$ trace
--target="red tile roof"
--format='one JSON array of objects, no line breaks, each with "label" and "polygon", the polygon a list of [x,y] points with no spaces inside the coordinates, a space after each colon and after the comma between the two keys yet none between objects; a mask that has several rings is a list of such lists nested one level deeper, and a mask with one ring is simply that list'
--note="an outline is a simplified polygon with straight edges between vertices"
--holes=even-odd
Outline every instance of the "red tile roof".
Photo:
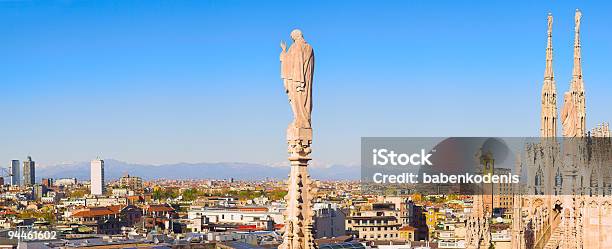
[{"label": "red tile roof", "polygon": [[123,207],[124,206],[118,205],[110,205],[112,206],[107,206],[107,208],[115,213],[120,213],[120,212]]},{"label": "red tile roof", "polygon": [[415,231],[416,229],[416,228],[409,226],[405,226],[403,227],[402,227],[398,230],[401,231]]},{"label": "red tile roof", "polygon": [[72,213],[71,217],[80,217],[84,218],[95,217],[113,215],[119,213],[118,211],[116,212],[112,210],[108,207],[97,207],[93,208],[88,208],[79,210]]},{"label": "red tile roof", "polygon": [[146,210],[149,212],[170,212],[174,211],[174,208],[170,207],[172,206],[162,205],[150,205],[146,207]]},{"label": "red tile roof", "polygon": [[7,210],[4,210],[0,211],[0,215],[14,215],[18,214],[14,211],[6,209]]}]

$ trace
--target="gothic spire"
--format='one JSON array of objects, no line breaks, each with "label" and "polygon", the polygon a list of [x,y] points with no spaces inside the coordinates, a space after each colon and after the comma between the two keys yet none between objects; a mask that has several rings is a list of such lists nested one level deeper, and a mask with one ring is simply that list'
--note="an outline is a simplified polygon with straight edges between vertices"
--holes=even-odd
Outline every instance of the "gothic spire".
[{"label": "gothic spire", "polygon": [[575,108],[577,112],[577,117],[576,124],[574,124],[577,136],[583,136],[587,133],[586,126],[586,115],[585,92],[582,72],[581,63],[581,53],[580,32],[580,28],[582,15],[581,11],[577,9],[575,15],[575,31],[573,71],[572,74],[572,80],[570,86],[569,92],[572,96],[572,101]]},{"label": "gothic spire", "polygon": [[541,122],[540,133],[540,137],[556,137],[557,133],[557,113],[556,86],[554,78],[553,63],[552,33],[553,16],[549,12],[547,19],[547,36],[546,59],[546,63],[544,79],[542,90]]},{"label": "gothic spire", "polygon": [[583,90],[582,78],[581,57],[580,31],[580,27],[582,15],[580,10],[577,9],[575,15],[575,28],[574,51],[574,61],[572,79],[573,77],[572,84],[572,88],[575,90]]}]

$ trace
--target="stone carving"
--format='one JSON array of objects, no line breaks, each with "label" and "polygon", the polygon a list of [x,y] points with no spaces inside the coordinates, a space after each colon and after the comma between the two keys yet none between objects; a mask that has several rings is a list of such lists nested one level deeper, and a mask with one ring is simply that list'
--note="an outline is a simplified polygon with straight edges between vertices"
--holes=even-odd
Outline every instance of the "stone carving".
[{"label": "stone carving", "polygon": [[563,137],[574,137],[578,136],[577,123],[577,111],[574,103],[572,94],[569,92],[564,93],[564,102],[561,113],[561,117],[563,130]]},{"label": "stone carving", "polygon": [[296,140],[288,140],[288,152],[290,155],[290,157],[295,157],[299,158],[300,157],[308,157],[308,156],[311,152],[311,147],[310,149],[311,141],[307,140],[302,140],[298,139]]},{"label": "stone carving", "polygon": [[288,50],[285,42],[281,40],[281,46],[282,50],[280,55],[281,67],[281,77],[284,81],[285,90],[288,95],[291,106],[294,116],[293,122],[288,126],[291,128],[298,128],[307,129],[311,128],[312,94],[312,83],[314,68],[314,53],[312,48],[304,39],[301,31],[296,29],[291,32],[291,37],[293,43]]},{"label": "stone carving", "polygon": [[552,29],[553,21],[553,17],[551,13],[549,13],[547,17],[547,33],[549,37],[552,36]]},{"label": "stone carving", "polygon": [[575,32],[579,33],[580,28],[581,18],[582,16],[581,11],[577,10],[576,9],[575,18]]}]

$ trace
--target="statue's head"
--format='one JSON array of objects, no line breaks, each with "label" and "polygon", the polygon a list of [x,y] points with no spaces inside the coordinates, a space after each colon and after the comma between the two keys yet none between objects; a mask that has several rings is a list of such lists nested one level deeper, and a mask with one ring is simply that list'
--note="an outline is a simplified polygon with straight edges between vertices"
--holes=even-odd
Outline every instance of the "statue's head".
[{"label": "statue's head", "polygon": [[294,29],[291,33],[290,35],[293,41],[299,40],[303,40],[303,36],[302,31],[298,29]]}]

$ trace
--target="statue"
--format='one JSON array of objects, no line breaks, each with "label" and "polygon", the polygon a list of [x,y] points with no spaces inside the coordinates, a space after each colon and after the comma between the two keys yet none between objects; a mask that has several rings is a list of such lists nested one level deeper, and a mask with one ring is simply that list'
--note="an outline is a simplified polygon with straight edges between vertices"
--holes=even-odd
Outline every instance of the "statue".
[{"label": "statue", "polygon": [[289,100],[294,116],[293,122],[289,125],[289,129],[293,128],[300,129],[311,129],[312,95],[312,84],[314,68],[314,54],[313,49],[304,39],[302,33],[299,29],[295,29],[291,33],[292,44],[287,51],[287,44],[282,40],[280,45],[282,49],[280,56],[281,66],[281,77],[284,81],[284,87],[287,94],[288,94]]},{"label": "statue", "polygon": [[575,17],[575,32],[578,33],[580,29],[580,24],[582,15],[581,12],[582,11],[576,10]]},{"label": "statue", "polygon": [[578,118],[575,104],[574,103],[572,94],[569,92],[564,93],[564,102],[561,113],[562,128],[563,128],[562,132],[564,137],[578,137],[577,130],[577,125],[578,127],[577,118]]},{"label": "statue", "polygon": [[549,37],[550,35],[551,37],[552,33],[553,17],[551,13],[549,13],[547,19],[548,26],[547,33]]}]

